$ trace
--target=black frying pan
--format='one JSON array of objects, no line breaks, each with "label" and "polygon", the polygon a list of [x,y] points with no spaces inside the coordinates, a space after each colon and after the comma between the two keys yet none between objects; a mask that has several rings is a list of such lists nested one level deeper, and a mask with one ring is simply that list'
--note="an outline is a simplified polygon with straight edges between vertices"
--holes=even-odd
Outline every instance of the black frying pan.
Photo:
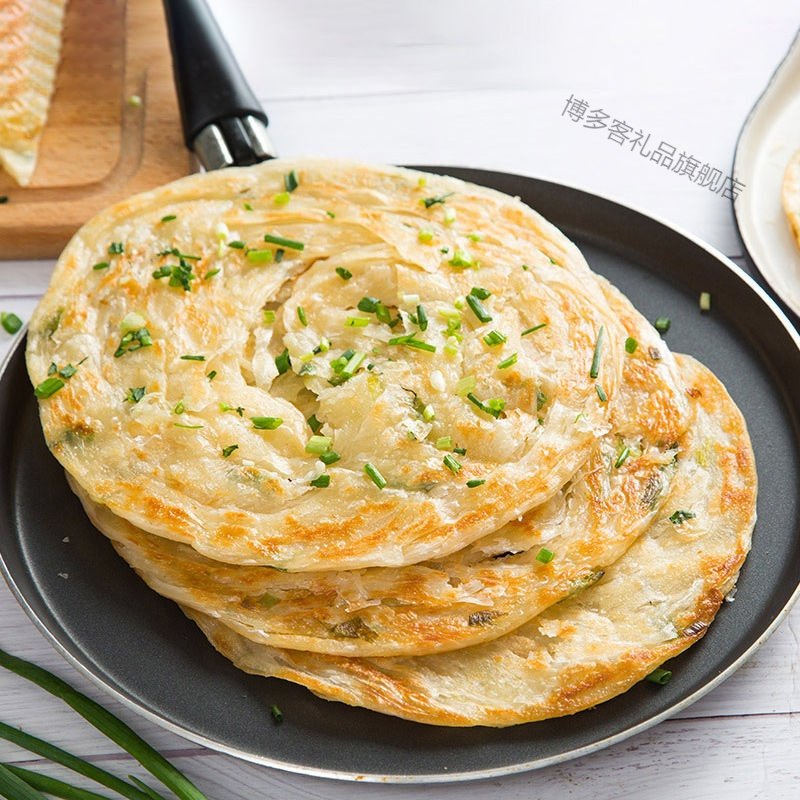
[{"label": "black frying pan", "polygon": [[[30,617],[73,664],[139,712],[190,739],[246,759],[297,772],[341,778],[397,781],[448,781],[507,774],[559,762],[624,739],[681,710],[730,675],[773,632],[796,598],[800,569],[800,337],[767,294],[733,264],[711,248],[661,222],[605,198],[539,179],[482,170],[442,166],[421,168],[449,174],[520,197],[557,225],[580,246],[592,267],[620,287],[647,317],[670,316],[673,325],[666,339],[673,350],[697,356],[723,380],[748,421],[760,478],[759,515],[752,551],[742,571],[735,602],[725,605],[703,640],[670,663],[674,679],[664,688],[645,682],[609,702],[575,716],[501,729],[453,729],[425,726],[322,700],[288,682],[245,675],[214,651],[196,627],[171,603],[149,590],[92,527],[43,442],[35,402],[24,368],[24,339],[18,339],[0,374],[0,554],[7,581]],[[699,313],[699,292],[711,291],[713,306],[709,314]],[[285,712],[281,727],[272,725],[268,708],[274,703]]]}]

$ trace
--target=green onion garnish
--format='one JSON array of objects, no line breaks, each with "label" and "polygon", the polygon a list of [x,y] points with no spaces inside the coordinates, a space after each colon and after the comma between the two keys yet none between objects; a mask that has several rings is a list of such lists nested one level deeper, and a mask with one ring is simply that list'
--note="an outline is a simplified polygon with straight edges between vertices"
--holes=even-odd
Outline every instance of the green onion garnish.
[{"label": "green onion garnish", "polygon": [[19,331],[23,324],[21,319],[17,315],[12,312],[0,312],[0,323],[5,330],[10,334],[14,334]]},{"label": "green onion garnish", "polygon": [[453,256],[448,262],[451,266],[459,268],[468,268],[474,266],[474,261],[471,255],[467,251],[459,249],[455,249]]},{"label": "green onion garnish", "polygon": [[283,713],[277,705],[272,705],[270,711],[272,717],[275,723],[281,723],[283,720]]},{"label": "green onion garnish", "polygon": [[239,240],[234,240],[227,244],[228,247],[234,249],[245,249],[246,246],[244,242]]},{"label": "green onion garnish", "polygon": [[375,466],[368,462],[364,466],[364,471],[367,475],[378,488],[382,490],[387,484],[387,482],[380,472]]},{"label": "green onion garnish", "polygon": [[349,358],[340,372],[341,377],[346,380],[353,376],[361,366],[366,357],[366,353],[355,352]]},{"label": "green onion garnish", "polygon": [[263,313],[264,319],[265,324],[274,324],[276,317],[276,311],[269,309],[265,309]]},{"label": "green onion garnish", "polygon": [[489,346],[497,346],[507,342],[507,336],[504,334],[496,330],[492,330],[483,337],[483,341]]},{"label": "green onion garnish", "polygon": [[342,457],[337,452],[332,450],[329,450],[320,454],[319,455],[319,460],[323,462],[326,465],[330,465],[339,461]]},{"label": "green onion garnish", "polygon": [[308,419],[307,417],[307,423],[314,434],[317,434],[321,428],[324,423],[320,422],[313,413]]},{"label": "green onion garnish", "polygon": [[[120,357],[126,353],[133,352],[144,347],[148,347],[152,345],[152,338],[147,328],[143,327],[136,330],[128,330],[123,336],[114,354],[116,358]],[[123,328],[126,321],[123,319]]]},{"label": "green onion garnish", "polygon": [[474,389],[476,388],[476,377],[473,375],[469,375],[460,379],[455,386],[455,392],[457,396],[465,396]]},{"label": "green onion garnish", "polygon": [[173,409],[173,413],[177,415],[181,415],[186,412],[185,404],[183,400],[182,400],[175,404]]},{"label": "green onion garnish", "polygon": [[274,260],[274,252],[270,249],[248,249],[246,252],[246,257],[250,262],[259,264],[270,263]]},{"label": "green onion garnish", "polygon": [[163,223],[169,222],[174,220],[178,217],[174,214],[170,214],[162,217],[160,221]]},{"label": "green onion garnish", "polygon": [[699,307],[701,311],[709,311],[711,308],[711,294],[708,292],[701,292],[699,298]]},{"label": "green onion garnish", "polygon": [[254,210],[252,205],[248,202],[244,202],[243,204],[243,208],[248,211],[252,211]]},{"label": "green onion garnish", "polygon": [[427,229],[423,229],[418,231],[418,242],[425,244],[429,244],[433,241],[434,235],[433,231]]},{"label": "green onion garnish", "polygon": [[287,349],[285,348],[275,359],[275,364],[278,370],[278,374],[281,375],[288,371],[291,367],[291,360]]},{"label": "green onion garnish", "polygon": [[462,466],[452,455],[448,454],[444,456],[443,461],[444,466],[448,468],[454,475],[458,473],[461,470]]},{"label": "green onion garnish", "polygon": [[696,518],[696,514],[694,512],[682,510],[677,510],[669,517],[669,521],[675,525],[682,525],[685,521]]},{"label": "green onion garnish", "polygon": [[636,350],[638,346],[638,343],[636,339],[631,337],[627,337],[625,343],[625,349],[628,354],[633,354]]},{"label": "green onion garnish", "polygon": [[291,249],[301,251],[305,249],[305,244],[301,242],[270,234],[265,234],[263,238],[265,242],[282,246]]},{"label": "green onion garnish", "polygon": [[6,195],[0,195],[0,205],[5,204],[9,202],[9,197]]},{"label": "green onion garnish", "polygon": [[498,419],[505,406],[505,400],[494,398],[484,402],[478,399],[474,394],[470,392],[465,397],[474,405],[482,411]]},{"label": "green onion garnish", "polygon": [[658,332],[662,335],[666,334],[670,328],[671,322],[670,318],[666,317],[659,317],[654,321],[654,326]]},{"label": "green onion garnish", "polygon": [[435,447],[440,450],[452,450],[453,446],[453,440],[451,436],[444,436],[438,438],[435,443]]},{"label": "green onion garnish", "polygon": [[64,381],[56,377],[51,377],[46,379],[37,385],[34,390],[36,397],[44,399],[49,398],[64,387],[65,385]]},{"label": "green onion garnish", "polygon": [[275,430],[283,424],[283,419],[275,417],[252,417],[250,418],[254,428],[261,430]]},{"label": "green onion garnish", "polygon": [[536,560],[542,563],[549,563],[554,557],[554,553],[546,548],[542,547],[539,551],[536,556]]},{"label": "green onion garnish", "polygon": [[368,313],[374,313],[380,303],[379,298],[369,297],[362,297],[357,306],[358,310]]},{"label": "green onion garnish", "polygon": [[618,469],[621,468],[630,455],[631,451],[629,446],[625,446],[620,452],[613,466]]},{"label": "green onion garnish", "polygon": [[114,255],[119,255],[124,253],[124,246],[122,242],[112,242],[108,249],[108,253]]},{"label": "green onion garnish", "polygon": [[547,326],[547,323],[541,323],[539,324],[527,329],[520,334],[521,337],[528,335],[542,328]]},{"label": "green onion garnish", "polygon": [[181,355],[180,358],[182,360],[193,361],[204,362],[207,358],[203,355]]},{"label": "green onion garnish", "polygon": [[285,249],[279,248],[275,250],[274,260],[276,264],[282,262],[283,258],[285,254]]},{"label": "green onion garnish", "polygon": [[310,454],[320,455],[330,450],[334,440],[330,437],[316,434],[311,436],[305,446],[305,451]]},{"label": "green onion garnish", "polygon": [[110,266],[110,262],[103,261],[97,263],[93,265],[92,270],[98,271],[106,269]]},{"label": "green onion garnish", "polygon": [[222,449],[222,454],[224,458],[228,458],[235,450],[239,449],[239,444],[232,444]]},{"label": "green onion garnish", "polygon": [[316,478],[310,481],[310,485],[316,488],[325,488],[329,487],[330,483],[330,475],[326,474],[321,474]]},{"label": "green onion garnish", "polygon": [[426,312],[422,305],[416,305],[416,311],[417,323],[421,331],[426,331],[428,326],[428,320]]},{"label": "green onion garnish", "polygon": [[484,307],[479,299],[471,294],[466,297],[467,303],[470,307],[476,316],[481,322],[485,323],[492,321],[492,317]]},{"label": "green onion garnish", "polygon": [[308,327],[308,321],[306,313],[302,306],[297,306],[297,315],[299,320],[304,327]]},{"label": "green onion garnish", "polygon": [[[153,748],[137,735],[131,728],[105,709],[56,676],[35,665],[0,651],[0,665],[29,680],[64,701],[95,727],[130,754],[182,800],[208,800],[188,779]],[[126,797],[134,797],[129,792]]]},{"label": "green onion garnish", "polygon": [[299,180],[297,174],[295,170],[292,170],[284,176],[284,184],[286,191],[290,193],[294,191],[299,185]]},{"label": "green onion garnish", "polygon": [[168,285],[174,287],[180,287],[185,291],[191,291],[191,281],[197,279],[192,270],[192,265],[183,259],[181,259],[181,263],[177,265],[165,265],[158,268],[152,273],[152,277],[157,280],[165,277],[169,278]]},{"label": "green onion garnish", "polygon": [[485,300],[491,296],[491,292],[481,287],[472,287],[470,294],[471,295],[478,298],[480,300]]},{"label": "green onion garnish", "polygon": [[332,219],[336,218],[336,214],[333,212],[329,210],[326,210],[325,212],[328,217]]},{"label": "green onion garnish", "polygon": [[670,680],[672,676],[672,671],[661,668],[657,668],[645,677],[646,679],[651,682],[661,685],[666,685]]},{"label": "green onion garnish", "polygon": [[370,321],[369,318],[360,317],[352,316],[348,316],[345,321],[345,327],[364,327],[368,326]]},{"label": "green onion garnish", "polygon": [[145,393],[145,386],[140,386],[142,387],[129,388],[124,398],[124,402],[130,402],[134,404],[138,403],[143,397]]},{"label": "green onion garnish", "polygon": [[175,427],[186,429],[200,429],[204,427],[204,424],[199,424],[177,423],[173,423],[174,428]]},{"label": "green onion garnish", "polygon": [[484,479],[471,479],[466,482],[466,486],[469,488],[475,488],[484,484],[487,481]]},{"label": "green onion garnish", "polygon": [[208,270],[203,277],[203,280],[208,280],[221,272],[220,268],[213,268],[215,269]]},{"label": "green onion garnish", "polygon": [[596,379],[599,373],[602,348],[604,337],[604,326],[601,326],[598,332],[589,374],[592,379]]},{"label": "green onion garnish", "polygon": [[413,335],[405,335],[403,336],[395,337],[388,340],[388,345],[401,345],[416,349],[432,353],[436,353],[436,346],[415,338]]},{"label": "green onion garnish", "polygon": [[606,393],[603,388],[600,384],[595,384],[595,389],[598,397],[601,403],[606,403],[608,398]]},{"label": "green onion garnish", "polygon": [[428,404],[423,407],[422,416],[424,421],[429,422],[435,419],[435,410],[431,404]]},{"label": "green onion garnish", "polygon": [[352,278],[352,272],[343,267],[337,267],[335,270],[336,273],[341,279],[346,281]]},{"label": "green onion garnish", "polygon": [[507,358],[498,363],[497,369],[504,369],[508,368],[512,366],[517,362],[518,358],[518,354],[515,352]]},{"label": "green onion garnish", "polygon": [[[92,791],[80,788],[44,774],[9,764],[0,764],[0,793],[4,797],[14,800],[45,800],[45,796],[68,798],[72,800],[107,800],[106,796],[98,794]],[[151,800],[156,796],[150,795]]]},{"label": "green onion garnish", "polygon": [[210,381],[213,381],[217,375],[218,374],[216,370],[211,370],[210,372],[206,374],[206,378]]},{"label": "green onion garnish", "polygon": [[437,197],[433,197],[425,198],[420,201],[425,207],[425,208],[429,208],[437,204],[444,204],[447,198],[448,198],[454,194],[454,192],[449,192],[445,194]]}]

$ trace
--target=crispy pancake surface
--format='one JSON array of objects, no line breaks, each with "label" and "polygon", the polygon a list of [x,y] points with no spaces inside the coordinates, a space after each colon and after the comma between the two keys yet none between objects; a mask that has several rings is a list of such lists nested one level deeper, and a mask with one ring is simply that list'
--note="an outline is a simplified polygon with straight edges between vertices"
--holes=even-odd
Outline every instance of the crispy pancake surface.
[{"label": "crispy pancake surface", "polygon": [[266,164],[193,176],[116,205],[81,228],[60,258],[50,287],[31,321],[27,358],[33,385],[63,383],[39,403],[47,445],[90,498],[147,532],[189,545],[214,560],[295,570],[332,570],[405,565],[450,554],[554,496],[610,430],[625,358],[625,329],[574,245],[533,211],[510,197],[456,180],[398,169],[323,160]]},{"label": "crispy pancake surface", "polygon": [[215,619],[184,607],[220,652],[247,672],[280,677],[305,685],[320,696],[431,724],[502,726],[574,713],[617,695],[701,638],[735,581],[748,550],[755,517],[756,479],[752,452],[743,419],[717,378],[690,357],[680,357],[694,411],[693,423],[678,443],[676,473],[661,513],[644,535],[595,583],[504,636],[463,650],[415,658],[351,659],[264,646],[247,639]]}]

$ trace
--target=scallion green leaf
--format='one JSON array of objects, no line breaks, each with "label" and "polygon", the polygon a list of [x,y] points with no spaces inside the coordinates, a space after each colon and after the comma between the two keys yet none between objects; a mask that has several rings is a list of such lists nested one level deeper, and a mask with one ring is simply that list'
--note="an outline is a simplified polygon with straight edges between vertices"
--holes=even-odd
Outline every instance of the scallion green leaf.
[{"label": "scallion green leaf", "polygon": [[536,560],[542,563],[549,563],[554,557],[554,553],[550,550],[544,547],[542,547],[539,551],[536,556]]},{"label": "scallion green leaf", "polygon": [[343,267],[336,267],[335,270],[336,274],[343,280],[346,281],[352,278],[352,272]]},{"label": "scallion green leaf", "polygon": [[323,423],[318,420],[313,413],[311,416],[307,418],[307,423],[314,434],[317,434],[321,430]]},{"label": "scallion green leaf", "polygon": [[487,323],[493,319],[481,302],[475,295],[469,294],[466,298],[467,303],[477,318],[483,323]]},{"label": "scallion green leaf", "polygon": [[308,321],[306,313],[302,306],[297,306],[297,315],[299,320],[304,327],[308,327]]},{"label": "scallion green leaf", "polygon": [[380,472],[375,466],[368,462],[364,466],[364,471],[367,475],[378,488],[382,490],[387,484],[387,482]]},{"label": "scallion green leaf", "polygon": [[618,469],[621,468],[630,455],[631,451],[629,446],[625,446],[620,452],[613,466]]},{"label": "scallion green leaf", "polygon": [[527,329],[520,334],[521,337],[528,335],[547,326],[547,323],[541,323]]},{"label": "scallion green leaf", "polygon": [[222,454],[224,458],[228,458],[235,450],[239,449],[239,444],[232,444],[222,449]]},{"label": "scallion green leaf", "polygon": [[601,403],[606,403],[608,399],[605,391],[602,386],[598,382],[595,386],[596,393]]},{"label": "scallion green leaf", "polygon": [[603,342],[604,338],[605,330],[604,326],[601,325],[597,335],[594,351],[589,373],[592,379],[596,379],[599,374]]},{"label": "scallion green leaf", "polygon": [[301,251],[305,249],[305,243],[271,234],[264,234],[263,239],[265,242],[282,246],[291,249]]},{"label": "scallion green leaf", "polygon": [[0,312],[0,323],[7,332],[12,335],[19,331],[23,324],[21,319],[17,315],[12,312]]},{"label": "scallion green leaf", "polygon": [[274,252],[270,249],[248,249],[246,252],[246,257],[250,262],[259,264],[270,263],[274,260]]},{"label": "scallion green leaf", "polygon": [[279,356],[275,357],[275,362],[279,376],[291,369],[291,361],[288,350],[286,347]]},{"label": "scallion green leaf", "polygon": [[310,485],[316,488],[325,488],[329,487],[331,479],[329,474],[323,473],[314,479],[310,481]]},{"label": "scallion green leaf", "polygon": [[671,324],[670,318],[666,317],[658,317],[653,324],[656,329],[662,336],[667,333],[670,328]]},{"label": "scallion green leaf", "polygon": [[467,488],[476,488],[486,483],[486,479],[471,479],[466,482]]},{"label": "scallion green leaf", "polygon": [[629,354],[633,354],[638,347],[638,343],[636,339],[632,337],[627,337],[625,343],[625,351]]},{"label": "scallion green leaf", "polygon": [[254,428],[261,430],[275,430],[283,424],[283,419],[276,417],[252,417],[250,418]]},{"label": "scallion green leaf", "polygon": [[661,668],[657,668],[647,675],[646,679],[651,682],[661,685],[665,685],[672,679],[672,671]]},{"label": "scallion green leaf", "polygon": [[339,461],[341,458],[340,454],[332,450],[329,450],[320,454],[319,455],[319,460],[323,462],[326,465],[330,465]]},{"label": "scallion green leaf", "polygon": [[35,394],[37,398],[44,399],[49,398],[62,389],[65,385],[64,381],[56,377],[50,377],[38,384],[35,388]]},{"label": "scallion green leaf", "polygon": [[505,359],[498,363],[497,368],[500,369],[504,369],[508,368],[512,366],[517,362],[518,358],[518,354],[515,352]]},{"label": "scallion green leaf", "polygon": [[286,191],[290,193],[294,191],[299,185],[299,180],[297,174],[295,170],[292,170],[284,176],[284,184]]},{"label": "scallion green leaf", "polygon": [[461,470],[462,466],[452,455],[448,454],[444,456],[443,461],[444,466],[448,468],[454,475],[458,473]]},{"label": "scallion green leaf", "polygon": [[330,450],[334,441],[331,437],[315,434],[309,438],[309,439],[305,446],[305,451],[310,454],[320,455]]},{"label": "scallion green leaf", "polygon": [[507,341],[507,336],[501,332],[496,330],[492,330],[483,337],[483,341],[489,346],[496,346],[501,345]]}]

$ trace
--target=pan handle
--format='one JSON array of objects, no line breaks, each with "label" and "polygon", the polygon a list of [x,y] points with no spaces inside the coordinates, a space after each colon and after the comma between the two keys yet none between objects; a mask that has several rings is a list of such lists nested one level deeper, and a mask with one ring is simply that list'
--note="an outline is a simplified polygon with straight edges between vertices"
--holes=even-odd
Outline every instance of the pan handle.
[{"label": "pan handle", "polygon": [[187,147],[195,152],[207,170],[229,166],[254,164],[277,156],[266,132],[268,119],[253,93],[205,0],[163,0],[172,54],[174,79],[181,113],[184,137]]}]

